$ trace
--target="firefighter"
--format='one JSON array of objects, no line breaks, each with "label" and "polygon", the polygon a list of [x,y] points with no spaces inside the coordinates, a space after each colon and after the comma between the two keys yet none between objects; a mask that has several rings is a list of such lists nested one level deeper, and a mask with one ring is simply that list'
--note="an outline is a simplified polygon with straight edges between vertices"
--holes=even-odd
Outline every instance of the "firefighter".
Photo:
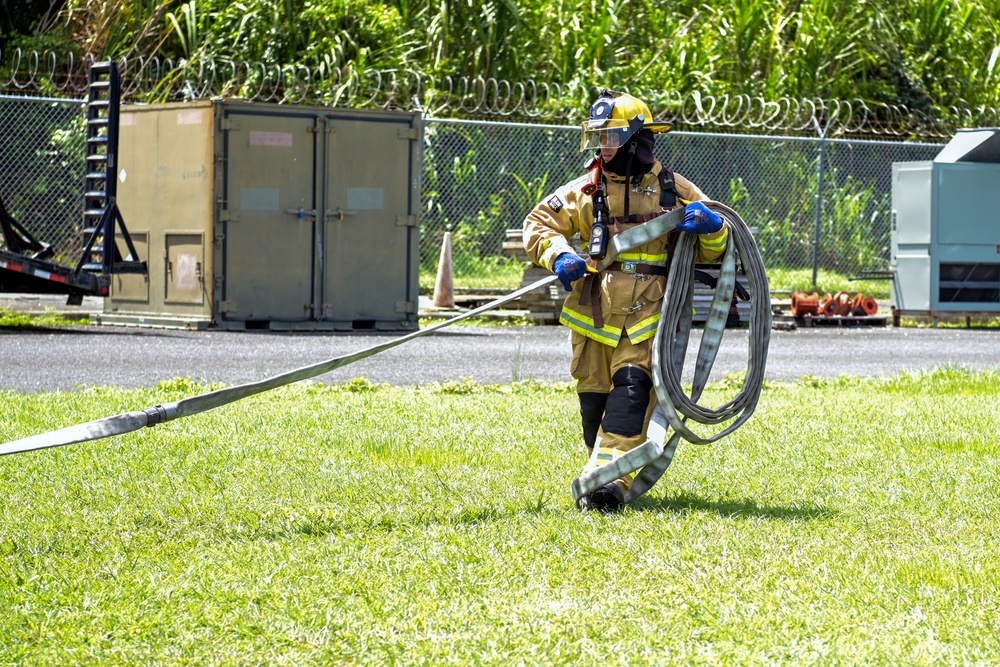
[{"label": "firefighter", "polygon": [[[582,124],[581,151],[593,151],[587,174],[556,189],[527,214],[523,229],[523,245],[532,261],[555,272],[568,294],[559,321],[571,329],[572,358],[571,373],[576,382],[584,441],[589,456],[584,471],[609,462],[645,441],[647,427],[654,405],[651,369],[652,343],[660,317],[670,250],[679,232],[699,235],[698,262],[716,263],[725,250],[729,233],[720,217],[699,201],[707,198],[699,188],[679,174],[673,173],[653,157],[655,134],[669,132],[670,124],[654,120],[646,103],[629,94],[603,89],[590,109],[589,119]],[[579,256],[569,242],[578,233],[585,253],[600,258],[609,237],[679,206],[685,207],[684,220],[675,231],[621,254],[606,270],[598,272],[594,263]],[[611,512],[621,508],[634,476],[627,475],[581,499],[580,508]]]}]

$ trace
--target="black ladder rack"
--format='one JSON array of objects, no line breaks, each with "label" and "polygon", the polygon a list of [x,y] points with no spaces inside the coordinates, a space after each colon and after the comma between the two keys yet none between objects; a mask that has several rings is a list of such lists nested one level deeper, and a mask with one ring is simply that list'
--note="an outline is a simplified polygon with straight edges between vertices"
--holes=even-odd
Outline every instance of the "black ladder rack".
[{"label": "black ladder rack", "polygon": [[[120,105],[120,76],[116,62],[97,62],[90,67],[88,78],[88,99],[86,109],[86,171],[84,201],[84,249],[75,272],[101,273],[106,277],[117,273],[147,273],[146,262],[137,260],[137,253],[116,202],[119,113]],[[120,230],[122,239],[127,247],[128,257],[122,257],[115,239],[116,229]]]}]

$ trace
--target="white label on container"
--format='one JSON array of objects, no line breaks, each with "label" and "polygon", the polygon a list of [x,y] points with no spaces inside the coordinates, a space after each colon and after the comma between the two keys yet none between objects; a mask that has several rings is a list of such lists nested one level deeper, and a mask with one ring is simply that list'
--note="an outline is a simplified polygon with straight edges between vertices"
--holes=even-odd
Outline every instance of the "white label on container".
[{"label": "white label on container", "polygon": [[199,111],[183,111],[178,113],[177,118],[177,125],[200,125],[202,122],[202,111],[198,110]]},{"label": "white label on container", "polygon": [[240,188],[240,209],[244,211],[278,211],[280,202],[280,191],[276,188]]},{"label": "white label on container", "polygon": [[176,259],[175,276],[175,286],[179,289],[186,290],[193,289],[198,287],[197,269],[197,257],[192,254],[179,254]]},{"label": "white label on container", "polygon": [[347,208],[353,210],[379,210],[384,208],[383,196],[384,192],[384,188],[348,188],[347,195]]},{"label": "white label on container", "polygon": [[292,133],[280,132],[273,132],[251,131],[249,140],[251,145],[258,146],[281,147],[293,147],[293,137]]},{"label": "white label on container", "polygon": [[119,126],[135,126],[137,123],[137,114],[134,112],[124,112],[119,115]]}]

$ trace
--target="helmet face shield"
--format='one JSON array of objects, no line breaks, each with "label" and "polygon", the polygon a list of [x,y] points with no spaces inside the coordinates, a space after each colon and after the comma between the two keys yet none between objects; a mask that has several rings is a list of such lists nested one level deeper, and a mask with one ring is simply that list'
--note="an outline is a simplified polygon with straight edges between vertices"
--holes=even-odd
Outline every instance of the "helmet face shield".
[{"label": "helmet face shield", "polygon": [[642,129],[648,129],[654,133],[667,132],[672,128],[669,123],[662,121],[653,121],[648,105],[628,93],[620,93],[608,90],[602,90],[600,95],[590,108],[590,119],[582,124],[581,152],[595,149],[616,150],[627,143],[633,134]]},{"label": "helmet face shield", "polygon": [[634,130],[626,120],[613,118],[585,121],[582,125],[581,144],[580,151],[596,149],[616,149],[627,142]]}]

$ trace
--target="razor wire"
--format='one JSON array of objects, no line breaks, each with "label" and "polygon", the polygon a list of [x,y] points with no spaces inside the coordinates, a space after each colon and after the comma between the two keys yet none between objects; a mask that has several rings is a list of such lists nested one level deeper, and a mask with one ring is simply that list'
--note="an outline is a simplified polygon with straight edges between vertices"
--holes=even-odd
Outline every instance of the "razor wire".
[{"label": "razor wire", "polygon": [[[578,82],[515,81],[474,75],[458,76],[429,74],[415,71],[342,68],[323,62],[315,64],[167,58],[139,56],[119,58],[124,98],[135,101],[162,102],[227,96],[252,101],[313,104],[347,107],[418,110],[427,115],[548,122],[576,122],[600,87]],[[997,108],[959,103],[926,111],[901,104],[879,103],[859,99],[790,98],[767,99],[749,94],[711,94],[636,87],[628,90],[648,103],[655,117],[681,127],[770,133],[813,134],[819,129],[824,136],[943,139],[951,136],[958,127],[995,126],[1000,124]],[[16,50],[0,54],[0,89],[25,94],[81,96],[86,92],[88,66],[103,57]]]},{"label": "razor wire", "polygon": [[[710,444],[734,432],[752,416],[763,388],[771,325],[770,291],[763,261],[748,226],[734,210],[717,202],[704,201],[707,206],[724,218],[730,236],[701,339],[690,390],[686,392],[681,382],[693,320],[694,275],[697,237],[683,233],[677,244],[667,280],[661,315],[653,345],[652,372],[656,404],[647,429],[647,441],[604,465],[587,470],[571,484],[571,493],[578,506],[585,507],[590,494],[602,486],[626,475],[638,473],[625,499],[629,503],[653,487],[670,464],[681,439],[697,444]],[[746,275],[750,296],[750,320],[747,369],[740,390],[728,401],[714,409],[699,404],[724,336],[737,273],[737,256]],[[616,236],[606,259],[598,266],[607,266],[619,252],[635,246],[676,227],[681,217],[676,211],[662,216]],[[688,421],[704,425],[726,424],[720,431],[708,436],[699,435],[688,426]]]}]

